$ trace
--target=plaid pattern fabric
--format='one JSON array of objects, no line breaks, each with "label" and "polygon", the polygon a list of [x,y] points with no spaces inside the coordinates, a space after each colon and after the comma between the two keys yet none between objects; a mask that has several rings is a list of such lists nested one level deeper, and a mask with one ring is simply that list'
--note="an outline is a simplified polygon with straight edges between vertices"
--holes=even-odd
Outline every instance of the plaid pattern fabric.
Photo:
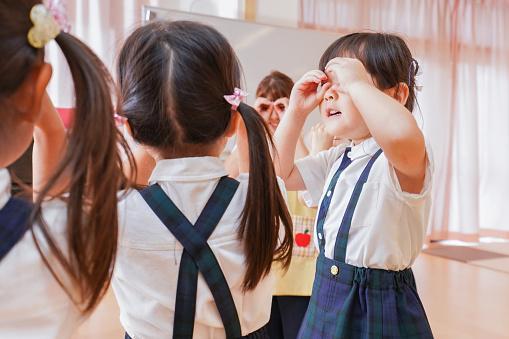
[{"label": "plaid pattern fabric", "polygon": [[[316,248],[314,245],[312,238],[314,234],[314,218],[310,217],[303,216],[297,215],[292,215],[293,226],[294,234],[294,244],[292,254],[292,256],[311,257],[315,257],[317,253]],[[310,238],[309,244],[305,245],[297,241],[297,237],[302,234],[308,234]]]},{"label": "plaid pattern fabric", "polygon": [[10,198],[6,205],[0,210],[0,262],[10,251],[23,237],[25,233],[29,228],[29,224],[28,223],[30,215],[32,211],[32,204],[26,201],[18,198]]},{"label": "plaid pattern fabric", "polygon": [[[416,290],[415,282],[411,268],[398,272],[356,267],[335,260],[329,259],[320,254],[317,263],[317,270],[311,300],[303,323],[298,338],[327,339],[343,339],[408,338],[416,339],[433,337],[425,312]],[[331,274],[331,267],[334,265],[339,268],[339,274],[335,275]]]},{"label": "plaid pattern fabric", "polygon": [[212,294],[222,320],[228,338],[241,338],[241,328],[236,308],[226,280],[218,262],[207,242],[208,239],[226,210],[238,187],[239,183],[231,178],[222,177],[194,226],[189,221],[178,209],[171,200],[164,192],[159,185],[155,184],[141,191],[142,196],[153,211],[183,246],[184,250],[179,270],[173,338],[192,338],[193,334],[197,287],[198,271],[201,272]]},{"label": "plaid pattern fabric", "polygon": [[[363,171],[354,189],[337,235],[334,252],[334,259],[326,258],[324,254],[325,244],[324,236],[320,242],[320,254],[317,261],[315,279],[311,298],[298,338],[303,339],[344,339],[357,338],[364,339],[387,338],[434,338],[423,307],[417,292],[414,277],[410,268],[399,272],[355,267],[345,263],[348,236],[353,217],[363,186],[367,179],[374,163],[383,151],[379,150],[372,157]],[[331,193],[328,199],[323,199],[320,209],[326,212],[319,214],[317,232],[323,232],[323,225],[330,202]],[[339,175],[334,175],[328,189],[336,185]]]}]

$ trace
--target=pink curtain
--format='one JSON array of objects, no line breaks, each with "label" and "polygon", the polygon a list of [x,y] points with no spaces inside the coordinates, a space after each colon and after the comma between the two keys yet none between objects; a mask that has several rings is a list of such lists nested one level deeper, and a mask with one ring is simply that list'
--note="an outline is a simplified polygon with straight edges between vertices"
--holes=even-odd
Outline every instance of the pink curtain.
[{"label": "pink curtain", "polygon": [[417,96],[422,113],[418,110],[414,112],[432,146],[435,160],[434,200],[430,228],[430,238],[435,239],[453,238],[467,240],[475,240],[481,235],[489,235],[509,237],[509,217],[504,213],[509,207],[507,195],[509,191],[509,1],[502,0],[301,0],[300,26],[314,29],[333,30],[341,34],[363,30],[371,30],[398,33],[406,39],[421,67],[422,73],[418,80],[423,89]]}]

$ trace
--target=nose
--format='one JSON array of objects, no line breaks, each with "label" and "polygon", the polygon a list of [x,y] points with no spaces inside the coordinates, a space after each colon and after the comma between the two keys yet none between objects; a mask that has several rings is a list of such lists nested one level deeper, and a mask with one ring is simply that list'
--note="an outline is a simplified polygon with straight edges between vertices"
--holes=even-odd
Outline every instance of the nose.
[{"label": "nose", "polygon": [[276,113],[276,109],[273,108],[270,112],[269,115],[269,121],[274,122],[278,122],[279,120],[279,116],[277,112]]},{"label": "nose", "polygon": [[328,90],[327,90],[324,96],[324,100],[327,102],[331,102],[338,99],[338,95],[337,92],[330,89]]}]

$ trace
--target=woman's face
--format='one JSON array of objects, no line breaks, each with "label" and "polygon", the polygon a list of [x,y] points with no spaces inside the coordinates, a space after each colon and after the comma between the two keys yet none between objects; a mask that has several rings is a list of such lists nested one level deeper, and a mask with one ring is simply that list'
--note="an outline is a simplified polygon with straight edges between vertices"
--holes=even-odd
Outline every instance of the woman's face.
[{"label": "woman's face", "polygon": [[272,133],[274,133],[282,118],[288,106],[289,101],[287,97],[278,98],[276,101],[272,101],[267,98],[263,97],[257,97],[254,106],[256,110],[262,117],[268,125]]}]

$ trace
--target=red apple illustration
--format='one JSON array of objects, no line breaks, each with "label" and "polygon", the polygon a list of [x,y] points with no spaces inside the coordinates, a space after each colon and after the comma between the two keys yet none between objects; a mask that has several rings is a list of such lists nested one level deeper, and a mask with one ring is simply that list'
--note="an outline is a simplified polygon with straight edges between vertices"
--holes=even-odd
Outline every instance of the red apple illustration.
[{"label": "red apple illustration", "polygon": [[307,229],[303,232],[305,233],[297,233],[295,236],[295,240],[296,244],[300,247],[306,247],[310,244],[311,236],[308,229]]}]

